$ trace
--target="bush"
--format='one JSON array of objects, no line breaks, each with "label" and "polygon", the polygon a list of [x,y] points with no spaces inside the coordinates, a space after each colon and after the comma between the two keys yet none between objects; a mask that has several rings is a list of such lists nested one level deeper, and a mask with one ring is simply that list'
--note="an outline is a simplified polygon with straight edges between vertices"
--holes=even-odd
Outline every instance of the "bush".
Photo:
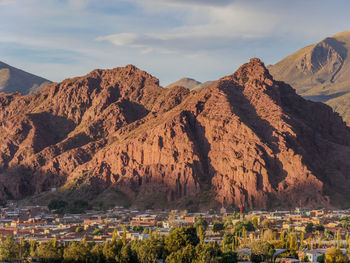
[{"label": "bush", "polygon": [[215,222],[213,225],[213,232],[214,232],[216,233],[221,231],[225,229],[224,224],[222,223]]},{"label": "bush", "polygon": [[314,227],[313,223],[308,223],[305,228],[305,232],[308,233],[312,233],[314,229]]},{"label": "bush", "polygon": [[76,233],[83,232],[84,229],[81,227],[77,227],[75,230]]},{"label": "bush", "polygon": [[60,199],[54,199],[52,200],[51,200],[48,206],[48,207],[50,210],[54,210],[65,209],[68,205],[69,204],[65,201]]},{"label": "bush", "polygon": [[247,231],[254,231],[254,227],[252,223],[249,221],[243,220],[245,221],[240,221],[235,224],[234,227],[234,232],[237,233],[242,233],[243,229],[245,229]]},{"label": "bush", "polygon": [[165,241],[166,247],[169,252],[175,252],[182,248],[183,248],[189,245],[194,246],[195,246],[199,243],[199,239],[197,235],[196,230],[194,227],[184,227],[180,228],[172,228],[169,232],[169,234]]},{"label": "bush", "polygon": [[333,248],[328,249],[325,255],[325,263],[342,263],[347,262],[346,256],[344,256],[340,249],[336,248],[333,247]]}]

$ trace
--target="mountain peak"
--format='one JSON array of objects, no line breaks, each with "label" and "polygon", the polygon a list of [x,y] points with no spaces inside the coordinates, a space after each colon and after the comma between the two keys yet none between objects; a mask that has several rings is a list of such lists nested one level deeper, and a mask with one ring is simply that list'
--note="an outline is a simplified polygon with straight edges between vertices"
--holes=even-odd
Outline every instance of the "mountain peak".
[{"label": "mountain peak", "polygon": [[244,84],[248,82],[255,81],[257,80],[268,85],[272,85],[273,78],[272,77],[262,61],[258,58],[251,58],[249,62],[244,64],[233,74],[233,78],[239,82],[240,84]]},{"label": "mountain peak", "polygon": [[350,104],[349,100],[350,96],[350,84],[349,80],[350,68],[350,61],[349,57],[350,45],[350,31],[345,31],[326,38],[319,42],[305,47],[297,51],[283,59],[274,65],[269,67],[270,72],[276,80],[280,80],[289,84],[296,90],[298,94],[315,101],[323,102],[329,105],[343,117],[346,122],[350,122]]},{"label": "mountain peak", "polygon": [[[267,208],[272,204],[283,207],[291,207],[299,204],[312,207],[320,205],[330,206],[331,202],[348,204],[350,181],[348,160],[350,156],[350,132],[339,117],[327,106],[302,99],[288,86],[280,82],[274,82],[263,62],[258,59],[252,59],[231,75],[223,78],[202,92],[191,92],[182,86],[166,89],[159,86],[157,80],[148,73],[130,65],[109,70],[97,70],[87,75],[53,84],[35,96],[10,95],[0,94],[0,134],[0,199],[13,198],[22,198],[38,193],[43,193],[37,200],[46,202],[49,197],[44,193],[54,187],[63,199],[82,198],[94,202],[104,199],[108,195],[113,205],[123,202],[144,205],[145,200],[150,200],[152,206],[175,206],[188,200],[206,208],[220,203],[226,205]],[[210,194],[206,202],[202,201],[201,194]]]},{"label": "mountain peak", "polygon": [[52,82],[48,80],[43,78],[29,73],[9,65],[0,61],[0,91],[7,93],[19,92],[25,94],[35,93],[43,89]]}]

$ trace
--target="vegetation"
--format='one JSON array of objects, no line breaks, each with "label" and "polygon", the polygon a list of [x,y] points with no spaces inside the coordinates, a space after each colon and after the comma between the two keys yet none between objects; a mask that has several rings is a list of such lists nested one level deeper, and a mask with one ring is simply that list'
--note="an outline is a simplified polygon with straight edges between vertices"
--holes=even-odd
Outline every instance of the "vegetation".
[{"label": "vegetation", "polygon": [[213,232],[217,233],[218,232],[223,231],[225,228],[223,223],[215,222],[213,225]]},{"label": "vegetation", "polygon": [[12,236],[7,236],[0,241],[0,260],[12,262],[17,261],[22,261],[29,257],[37,258],[42,262],[64,262],[71,263],[75,262],[84,263],[151,263],[161,259],[171,263],[185,262],[194,263],[204,263],[208,262],[215,263],[237,263],[237,255],[229,249],[222,248],[216,244],[206,244],[200,242],[198,230],[204,227],[198,223],[197,228],[193,227],[184,227],[171,229],[168,237],[159,237],[155,234],[151,234],[147,240],[128,241],[122,239],[117,240],[115,233],[111,241],[102,243],[86,242],[85,239],[79,242],[70,242],[69,245],[60,244],[54,239],[48,242],[43,242],[39,243],[35,241],[15,241]]},{"label": "vegetation", "polygon": [[328,249],[325,255],[325,260],[324,258],[325,263],[342,263],[347,262],[347,260],[346,258],[340,250],[339,248],[333,248],[335,247]]},{"label": "vegetation", "polygon": [[237,222],[234,226],[234,232],[237,233],[243,233],[243,230],[248,231],[254,231],[255,229],[253,225],[250,221],[245,220]]},{"label": "vegetation", "polygon": [[343,218],[342,216],[341,223],[342,227],[348,230],[349,232],[350,230],[350,216],[344,216]]},{"label": "vegetation", "polygon": [[308,223],[305,227],[305,232],[308,233],[312,233],[314,229],[314,227],[313,223]]},{"label": "vegetation", "polygon": [[273,256],[275,251],[274,247],[268,242],[266,241],[262,241],[258,240],[260,241],[255,241],[250,244],[251,254],[251,261],[255,263],[259,263],[265,261],[269,261],[270,263],[273,259]]},{"label": "vegetation", "polygon": [[48,205],[49,210],[55,210],[57,213],[62,214],[68,213],[75,214],[85,213],[85,211],[91,208],[86,200],[75,200],[69,203],[63,200],[59,199],[52,199]]},{"label": "vegetation", "polygon": [[[268,262],[275,262],[274,254],[276,249],[288,249],[282,256],[300,257],[305,263],[308,259],[306,255],[298,255],[298,251],[323,247],[324,241],[328,237],[328,247],[332,247],[325,254],[316,258],[319,263],[344,263],[348,260],[339,248],[350,249],[350,237],[348,233],[345,237],[345,243],[342,242],[343,237],[340,230],[335,233],[325,231],[322,225],[307,224],[304,232],[292,228],[287,230],[278,231],[275,221],[271,220],[258,221],[254,215],[237,222],[232,226],[232,216],[225,216],[220,220],[214,222],[211,230],[223,237],[222,242],[206,242],[206,236],[209,223],[200,217],[193,226],[171,228],[168,236],[160,236],[158,232],[149,227],[137,226],[123,226],[123,231],[113,231],[112,240],[101,243],[88,242],[84,239],[78,242],[72,242],[65,244],[57,242],[55,238],[48,242],[25,241],[24,239],[15,239],[11,236],[0,237],[0,261],[10,262],[27,261],[31,258],[35,258],[43,262],[90,263],[94,262],[101,263],[148,263],[157,262],[161,259],[168,263],[182,262],[197,263],[236,263],[240,259],[250,259],[253,263]],[[106,230],[101,227],[86,229],[78,225],[74,227],[77,233],[82,232],[81,236],[106,234]],[[130,241],[126,238],[129,230],[146,234],[147,239]],[[71,205],[57,200],[51,204],[51,208],[59,209]],[[252,253],[248,256],[236,255],[237,251],[244,248],[249,248]],[[169,221],[173,219],[173,214],[169,214]],[[344,222],[343,228],[347,227]],[[251,232],[256,229],[260,231]],[[184,212],[184,216],[188,213]]]}]

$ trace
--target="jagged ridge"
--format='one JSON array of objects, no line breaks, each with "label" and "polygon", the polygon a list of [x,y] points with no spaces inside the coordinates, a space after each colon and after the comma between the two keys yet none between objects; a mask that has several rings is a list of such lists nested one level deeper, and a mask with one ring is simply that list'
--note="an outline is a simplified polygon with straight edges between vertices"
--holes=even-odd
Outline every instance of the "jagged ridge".
[{"label": "jagged ridge", "polygon": [[0,96],[1,169],[0,182],[0,193],[2,198],[12,197],[21,198],[46,191],[53,187],[61,187],[58,193],[68,193],[94,199],[107,191],[120,193],[136,202],[153,196],[157,202],[151,205],[161,205],[162,201],[169,202],[186,199],[198,200],[209,194],[213,200],[202,200],[201,206],[213,204],[215,200],[225,205],[242,203],[250,207],[293,206],[297,205],[318,206],[344,205],[348,202],[350,142],[350,132],[338,115],[333,113],[331,108],[323,104],[304,100],[288,85],[274,80],[260,59],[253,59],[248,63],[243,65],[233,74],[198,92],[191,92],[184,87],[161,88],[157,79],[131,65],[111,70],[96,70],[85,76],[66,80],[58,84],[53,84],[37,95],[24,96],[17,94]]}]

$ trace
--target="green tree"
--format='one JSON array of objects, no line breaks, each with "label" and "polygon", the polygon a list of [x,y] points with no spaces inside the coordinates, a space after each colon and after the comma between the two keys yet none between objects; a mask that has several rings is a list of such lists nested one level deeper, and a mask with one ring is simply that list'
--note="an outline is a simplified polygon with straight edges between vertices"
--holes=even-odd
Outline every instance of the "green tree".
[{"label": "green tree", "polygon": [[255,229],[259,228],[258,227],[258,218],[256,217],[254,217],[251,221]]},{"label": "green tree", "polygon": [[281,231],[280,236],[280,240],[282,244],[282,248],[286,248],[287,247],[286,240],[286,236],[284,231]]},{"label": "green tree", "polygon": [[275,250],[273,246],[268,242],[267,241],[263,241],[257,240],[259,241],[253,241],[249,246],[251,250],[251,261],[256,263],[268,260],[268,261],[272,261]]},{"label": "green tree", "polygon": [[166,247],[169,252],[175,252],[189,245],[195,246],[199,243],[199,239],[197,235],[196,230],[194,227],[183,227],[179,228],[172,228],[169,232],[169,234],[165,241],[165,243]]},{"label": "green tree", "polygon": [[324,233],[325,236],[327,240],[330,240],[334,238],[334,233],[332,231],[328,230],[327,229]]},{"label": "green tree", "polygon": [[31,240],[30,243],[29,255],[32,257],[35,257],[36,255],[36,249],[38,245],[38,242],[34,240]]},{"label": "green tree", "polygon": [[311,223],[308,223],[305,227],[305,232],[308,233],[312,233],[314,229],[314,227],[313,223],[309,222]]},{"label": "green tree", "polygon": [[323,254],[317,257],[317,262],[320,263],[324,263],[325,261],[325,255]]},{"label": "green tree", "polygon": [[217,262],[218,254],[219,256],[219,251],[217,247],[210,245],[212,244],[198,244],[195,248],[196,252],[196,256],[195,260],[192,261],[195,263],[202,263],[213,262]]},{"label": "green tree", "polygon": [[119,254],[119,255],[116,256],[115,261],[119,263],[138,263],[137,255],[136,251],[135,251],[131,248],[131,244],[126,244],[128,245],[123,246]]},{"label": "green tree", "polygon": [[103,253],[103,251],[104,245],[96,244],[92,246],[91,252],[92,262],[97,263],[104,263],[105,261],[105,257]]},{"label": "green tree", "polygon": [[123,246],[123,244],[121,240],[113,240],[110,242],[105,242],[102,251],[104,256],[108,263],[109,262],[114,262],[116,257],[117,257],[121,250]]},{"label": "green tree", "polygon": [[63,209],[67,208],[68,204],[66,201],[59,199],[54,199],[49,202],[48,207],[51,210],[56,210]]},{"label": "green tree", "polygon": [[240,219],[240,214],[239,214],[235,211],[232,216],[232,218],[233,220]]},{"label": "green tree", "polygon": [[136,247],[137,256],[140,263],[152,263],[157,262],[158,259],[165,259],[166,255],[165,246],[164,242],[161,240],[153,239],[149,239],[138,243]]},{"label": "green tree", "polygon": [[341,248],[342,246],[342,240],[340,232],[340,230],[338,230],[337,233],[336,241],[337,243],[336,244],[337,248]]},{"label": "green tree", "polygon": [[345,216],[341,218],[341,223],[342,227],[348,230],[349,232],[350,230],[350,216]]},{"label": "green tree", "polygon": [[322,224],[319,224],[315,226],[315,230],[317,231],[324,232],[325,228]]},{"label": "green tree", "polygon": [[13,262],[16,258],[18,254],[18,244],[16,244],[14,239],[13,236],[9,236],[6,236],[5,240],[0,242],[0,260],[3,261],[8,260],[9,262]]},{"label": "green tree", "polygon": [[217,233],[223,231],[225,228],[223,223],[215,222],[213,225],[213,232]]},{"label": "green tree", "polygon": [[202,219],[197,220],[195,224],[194,225],[194,226],[197,230],[199,226],[200,228],[200,226],[204,228],[206,230],[208,226],[208,225],[207,221],[201,218]]},{"label": "green tree", "polygon": [[80,227],[76,227],[75,232],[77,233],[82,232],[85,230],[83,228],[79,226]]},{"label": "green tree", "polygon": [[69,246],[64,250],[64,254],[63,256],[65,261],[70,262],[84,263],[85,262],[92,262],[91,248],[88,245],[85,241],[81,241],[83,242],[70,242]]},{"label": "green tree", "polygon": [[196,251],[195,247],[193,245],[189,244],[183,248],[173,252],[166,258],[166,262],[169,263],[191,263],[197,258]]},{"label": "green tree", "polygon": [[101,235],[103,232],[103,230],[99,228],[95,228],[92,233],[92,235]]},{"label": "green tree", "polygon": [[238,259],[237,261],[237,253],[231,252],[225,252],[227,253],[222,253],[222,254],[218,256],[217,261],[219,263],[237,263]]},{"label": "green tree", "polygon": [[36,249],[35,255],[40,258],[43,262],[62,262],[63,253],[63,249],[53,240],[52,240],[48,242],[43,242],[39,244],[39,245]]},{"label": "green tree", "polygon": [[254,227],[252,223],[250,221],[245,220],[237,222],[234,226],[234,232],[237,233],[242,233],[244,228],[247,231],[254,231]]},{"label": "green tree", "polygon": [[325,263],[343,263],[347,261],[345,256],[344,256],[339,248],[333,248],[335,247],[328,249],[325,255]]},{"label": "green tree", "polygon": [[304,242],[305,236],[304,232],[301,232],[300,235],[300,248],[303,248],[304,246]]},{"label": "green tree", "polygon": [[[232,250],[232,246],[235,247],[235,236],[231,234],[225,233],[223,237],[223,238],[222,242],[224,249],[225,247],[228,252],[228,249]],[[225,252],[227,251],[222,251]]]},{"label": "green tree", "polygon": [[142,233],[144,231],[144,227],[139,225],[137,225],[133,227],[133,231],[140,233]]},{"label": "green tree", "polygon": [[122,240],[123,245],[126,245],[127,238],[126,237],[127,229],[124,225],[123,229]]},{"label": "green tree", "polygon": [[25,241],[23,237],[21,237],[17,245],[18,247],[18,259],[22,260],[26,258],[30,255],[30,245],[28,241]]},{"label": "green tree", "polygon": [[69,205],[67,209],[67,212],[72,213],[77,213],[77,214],[81,213],[85,213],[86,210],[90,209],[90,207],[87,201],[86,200],[82,200],[78,199],[79,200],[75,200],[71,203]]}]

